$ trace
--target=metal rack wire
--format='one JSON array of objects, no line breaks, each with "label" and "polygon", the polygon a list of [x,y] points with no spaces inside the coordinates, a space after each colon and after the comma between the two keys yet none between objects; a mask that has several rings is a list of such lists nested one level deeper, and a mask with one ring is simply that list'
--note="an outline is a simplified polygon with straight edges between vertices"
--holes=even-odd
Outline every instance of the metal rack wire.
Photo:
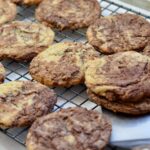
[{"label": "metal rack wire", "polygon": [[[86,87],[83,85],[78,85],[65,89],[67,88],[54,88],[58,96],[58,101],[56,105],[55,106],[54,111],[56,111],[60,109],[61,108],[73,107],[78,106],[96,110],[101,111],[101,108],[97,105],[89,100],[86,94]],[[19,63],[12,60],[5,60],[1,62],[4,64],[4,65],[7,71],[7,76],[5,82],[8,82],[14,80],[32,80],[31,76],[29,75],[28,68],[28,63]],[[109,0],[99,0],[100,4],[101,2],[102,14],[103,16],[107,16],[112,14],[129,12],[131,13],[135,13],[143,16],[149,20],[150,20],[150,16],[145,15],[140,12],[134,11],[129,8],[127,8],[118,4],[114,3]],[[85,30],[81,29],[74,31],[61,31],[63,32],[56,31],[55,30],[56,34],[55,42],[69,41],[73,41],[86,43],[87,41],[85,37]],[[28,132],[28,128],[12,128],[10,129],[0,129],[3,132],[21,144],[25,145],[25,140],[27,132]],[[18,6],[18,15],[16,19],[19,20],[32,21],[36,21],[34,17],[34,13],[35,7],[31,6],[32,7],[24,6]]]}]

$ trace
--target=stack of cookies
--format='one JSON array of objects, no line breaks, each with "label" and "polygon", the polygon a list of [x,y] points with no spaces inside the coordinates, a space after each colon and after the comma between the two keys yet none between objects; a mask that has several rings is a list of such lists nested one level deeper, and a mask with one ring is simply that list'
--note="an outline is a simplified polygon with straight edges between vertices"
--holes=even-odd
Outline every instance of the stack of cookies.
[{"label": "stack of cookies", "polygon": [[106,108],[115,112],[119,112],[129,114],[138,115],[148,113],[150,113],[150,61],[150,57],[141,54],[133,51],[129,51],[131,52],[121,52],[113,55],[105,56],[87,64],[87,68],[85,74],[85,81],[86,85],[88,88],[88,94],[92,101]]},{"label": "stack of cookies", "polygon": [[148,87],[150,86],[150,64],[149,60],[150,48],[150,24],[147,20],[142,17],[137,15],[130,14],[124,13],[126,14],[119,14],[112,16],[103,17],[99,19],[92,25],[88,28],[87,32],[87,36],[89,43],[95,47],[99,51],[104,54],[109,54],[109,56],[105,56],[87,64],[87,68],[85,72],[85,83],[88,88],[88,94],[91,100],[107,109],[111,110],[115,112],[119,112],[129,114],[138,115],[148,113],[150,112],[150,91]]}]

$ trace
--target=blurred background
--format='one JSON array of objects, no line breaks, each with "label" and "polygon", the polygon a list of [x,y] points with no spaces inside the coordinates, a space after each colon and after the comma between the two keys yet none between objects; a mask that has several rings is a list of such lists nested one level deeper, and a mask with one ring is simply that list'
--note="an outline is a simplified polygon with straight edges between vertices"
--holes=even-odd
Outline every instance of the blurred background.
[{"label": "blurred background", "polygon": [[150,11],[150,0],[119,0],[130,4],[131,4],[135,6],[137,6],[146,10]]}]

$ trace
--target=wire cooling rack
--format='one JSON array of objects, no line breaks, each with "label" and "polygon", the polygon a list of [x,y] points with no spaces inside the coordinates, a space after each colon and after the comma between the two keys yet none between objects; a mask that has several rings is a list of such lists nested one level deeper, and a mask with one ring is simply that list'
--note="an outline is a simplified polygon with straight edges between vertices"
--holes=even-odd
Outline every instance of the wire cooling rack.
[{"label": "wire cooling rack", "polygon": [[[83,85],[78,85],[65,89],[67,88],[54,88],[54,89],[58,96],[58,101],[56,105],[55,106],[54,111],[56,111],[60,109],[61,108],[73,107],[77,106],[84,107],[95,110],[101,111],[101,108],[97,105],[89,100],[86,93],[86,87]],[[28,68],[28,63],[19,63],[12,60],[4,60],[2,62],[7,70],[7,74],[5,82],[8,82],[14,80],[32,80],[31,76],[29,75]],[[110,1],[111,0],[99,0],[102,10],[102,16],[106,16],[118,13],[126,13],[124,12],[135,13],[143,16],[147,19],[150,20],[150,16],[146,15],[141,12],[139,12],[123,6]],[[58,31],[54,31],[56,32],[55,42],[72,41],[81,42],[86,43],[87,41],[85,37],[85,34],[86,30],[82,29],[78,29],[80,30],[72,31],[67,31],[67,30],[62,32]],[[19,143],[24,145],[25,143],[25,139],[28,132],[28,128],[12,128],[8,129],[0,129],[3,132],[15,140]],[[16,19],[16,20],[20,20],[29,21],[35,22],[34,13],[35,7],[31,6],[32,7],[24,6],[18,6],[18,15]],[[115,141],[113,137],[112,137],[111,141],[113,142]],[[125,143],[129,142],[127,141],[121,140]],[[147,137],[144,141],[148,140],[150,141]],[[135,141],[138,142],[139,139]]]}]

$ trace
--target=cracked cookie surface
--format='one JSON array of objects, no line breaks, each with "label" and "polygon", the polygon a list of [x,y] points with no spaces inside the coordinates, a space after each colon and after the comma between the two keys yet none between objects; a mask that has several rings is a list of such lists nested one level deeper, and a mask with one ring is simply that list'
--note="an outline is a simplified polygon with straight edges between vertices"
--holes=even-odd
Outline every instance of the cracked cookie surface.
[{"label": "cracked cookie surface", "polygon": [[125,51],[137,51],[142,52],[147,45],[150,41],[150,23],[144,18],[140,16],[132,14],[124,13],[126,14],[119,14],[112,16],[103,17],[98,20],[92,25],[88,28],[87,33],[87,37],[90,44],[99,49],[102,53],[109,54]]},{"label": "cracked cookie surface", "polygon": [[50,26],[51,27],[57,28],[62,30],[63,29],[76,29],[80,28],[87,27],[91,24],[97,19],[99,18],[100,14],[100,8],[99,4],[97,0],[55,0],[44,0],[44,1],[40,3],[40,4],[36,10],[36,16],[37,20],[46,24]]},{"label": "cracked cookie surface", "polygon": [[0,0],[0,26],[3,24],[13,20],[14,19],[15,19],[17,13],[17,9],[15,4],[14,4],[8,0]]},{"label": "cracked cookie surface", "polygon": [[42,84],[29,81],[11,81],[13,82],[5,83],[0,85],[0,126],[5,127],[21,127],[31,125],[37,118],[47,114],[53,109],[54,105],[56,102],[56,96],[54,92],[54,91],[43,85]]},{"label": "cracked cookie surface", "polygon": [[63,150],[61,149],[70,150],[98,150],[103,149],[106,145],[108,143],[111,132],[111,125],[107,118],[98,112],[92,110],[88,110],[84,108],[80,108],[76,107],[77,108],[73,108],[63,109],[57,112],[55,112],[41,118],[34,122],[28,133],[26,142],[27,148],[29,150],[45,150],[49,149],[54,150]]},{"label": "cracked cookie surface", "polygon": [[65,43],[60,43],[52,45],[48,49],[41,53],[36,57],[31,62],[29,70],[32,77],[37,81],[49,86],[57,86],[70,87],[70,86],[78,84],[83,83],[84,79],[84,66],[87,61],[92,60],[100,56],[99,55],[99,54],[91,45],[87,44],[68,42],[63,42]]},{"label": "cracked cookie surface", "polygon": [[54,38],[54,33],[49,27],[43,26],[45,25],[29,22],[16,21],[9,24],[4,25],[0,27],[0,59],[10,58],[19,61],[29,61],[39,53],[47,48],[53,42]]},{"label": "cracked cookie surface", "polygon": [[107,56],[102,57],[99,59],[97,59],[90,63],[86,69],[85,74],[85,81],[86,85],[90,90],[96,94],[105,98],[109,101],[133,102],[142,101],[142,99],[149,98],[150,96],[150,88],[149,90],[150,82],[150,58],[137,52],[131,51],[127,52],[122,52]]}]

